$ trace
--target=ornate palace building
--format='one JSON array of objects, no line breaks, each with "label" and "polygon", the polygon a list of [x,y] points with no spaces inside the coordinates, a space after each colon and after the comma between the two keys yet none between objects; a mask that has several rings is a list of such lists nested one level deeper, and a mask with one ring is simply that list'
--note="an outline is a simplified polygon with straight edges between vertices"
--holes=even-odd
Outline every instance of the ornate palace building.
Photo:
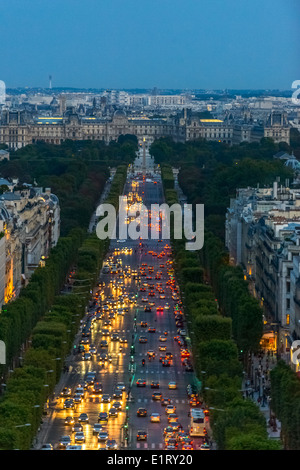
[{"label": "ornate palace building", "polygon": [[172,117],[161,118],[135,117],[129,117],[123,111],[118,110],[110,117],[86,116],[68,110],[60,116],[41,116],[24,111],[13,111],[7,110],[2,112],[0,124],[0,144],[6,144],[10,150],[14,150],[41,141],[54,144],[59,144],[66,139],[77,140],[104,140],[107,144],[111,141],[116,141],[120,135],[131,134],[137,136],[139,142],[145,140],[148,145],[160,137],[169,137],[176,141],[183,142],[202,138],[226,143],[230,145],[246,141],[250,142],[259,141],[264,137],[270,137],[276,142],[282,142],[290,143],[290,128],[285,113],[272,113],[265,122],[254,122],[248,114],[242,119],[237,120],[227,114],[224,119],[202,119],[185,107],[182,112]]}]

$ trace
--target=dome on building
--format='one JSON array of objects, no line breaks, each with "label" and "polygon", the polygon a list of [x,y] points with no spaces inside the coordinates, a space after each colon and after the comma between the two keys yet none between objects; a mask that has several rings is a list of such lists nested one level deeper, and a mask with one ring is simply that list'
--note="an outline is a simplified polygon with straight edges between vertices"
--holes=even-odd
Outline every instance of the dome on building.
[{"label": "dome on building", "polygon": [[122,110],[116,110],[114,114],[114,117],[126,117],[126,113]]},{"label": "dome on building", "polygon": [[300,163],[296,158],[294,155],[290,155],[292,156],[287,160],[286,159],[285,166],[292,168],[295,171],[300,171]]},{"label": "dome on building", "polygon": [[113,120],[116,121],[127,121],[127,117],[125,112],[122,110],[116,110],[113,116]]}]

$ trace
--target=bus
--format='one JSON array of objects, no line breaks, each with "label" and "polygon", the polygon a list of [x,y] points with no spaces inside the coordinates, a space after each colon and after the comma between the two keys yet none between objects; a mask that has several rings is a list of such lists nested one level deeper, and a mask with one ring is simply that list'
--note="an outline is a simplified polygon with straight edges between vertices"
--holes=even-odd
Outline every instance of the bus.
[{"label": "bus", "polygon": [[191,409],[190,414],[191,418],[190,429],[190,436],[199,437],[204,437],[205,435],[205,415],[203,410],[198,408],[193,408],[195,409]]}]

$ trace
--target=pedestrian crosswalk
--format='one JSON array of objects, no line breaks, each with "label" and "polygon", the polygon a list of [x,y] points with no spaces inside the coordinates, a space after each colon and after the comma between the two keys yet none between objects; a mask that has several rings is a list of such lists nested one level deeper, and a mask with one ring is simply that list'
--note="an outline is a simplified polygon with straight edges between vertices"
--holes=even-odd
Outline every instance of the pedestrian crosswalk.
[{"label": "pedestrian crosswalk", "polygon": [[[189,403],[189,400],[187,399],[173,399],[172,402],[174,404],[180,404],[180,403],[184,404]],[[148,403],[152,402],[152,399],[150,398],[138,398],[137,401],[137,403]]]},{"label": "pedestrian crosswalk", "polygon": [[136,445],[136,449],[151,449],[155,450],[156,449],[160,449],[160,451],[163,447],[163,443],[153,443],[141,442],[137,442]]}]

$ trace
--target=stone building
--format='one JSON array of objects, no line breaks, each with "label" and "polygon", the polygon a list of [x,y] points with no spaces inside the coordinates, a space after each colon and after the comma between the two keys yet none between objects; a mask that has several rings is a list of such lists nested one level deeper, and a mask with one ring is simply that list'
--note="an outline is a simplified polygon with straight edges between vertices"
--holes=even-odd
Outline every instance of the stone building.
[{"label": "stone building", "polygon": [[236,198],[232,200],[226,216],[226,238],[225,243],[228,249],[231,264],[240,264],[244,271],[245,276],[249,281],[249,286],[254,296],[259,299],[264,309],[265,319],[265,334],[273,339],[276,330],[277,347],[280,353],[289,355],[292,341],[300,338],[300,208],[300,189],[289,189],[288,180],[284,186],[274,182],[273,187],[265,188],[247,188],[238,190]]},{"label": "stone building", "polygon": [[34,271],[38,266],[42,266],[50,251],[57,243],[60,233],[60,208],[58,199],[48,187],[44,192],[41,188],[23,187],[18,189],[17,185],[10,191],[6,192],[0,196],[0,306],[17,297],[22,286],[26,284]]},{"label": "stone building", "polygon": [[0,144],[6,144],[8,148],[14,150],[39,141],[55,144],[59,144],[67,139],[76,140],[101,140],[107,143],[118,140],[119,135],[129,134],[136,135],[140,143],[146,140],[146,144],[150,144],[155,140],[162,137],[169,137],[176,141],[183,142],[200,138],[210,140],[222,142],[232,145],[247,141],[249,142],[258,141],[265,136],[273,137],[277,142],[282,141],[289,143],[289,128],[284,118],[269,117],[266,129],[263,124],[225,118],[224,120],[218,119],[202,119],[195,115],[185,107],[181,113],[167,118],[133,117],[127,116],[123,110],[117,110],[111,118],[78,114],[73,110],[67,111],[61,116],[38,116],[25,111],[4,111],[1,118],[0,129]]}]

